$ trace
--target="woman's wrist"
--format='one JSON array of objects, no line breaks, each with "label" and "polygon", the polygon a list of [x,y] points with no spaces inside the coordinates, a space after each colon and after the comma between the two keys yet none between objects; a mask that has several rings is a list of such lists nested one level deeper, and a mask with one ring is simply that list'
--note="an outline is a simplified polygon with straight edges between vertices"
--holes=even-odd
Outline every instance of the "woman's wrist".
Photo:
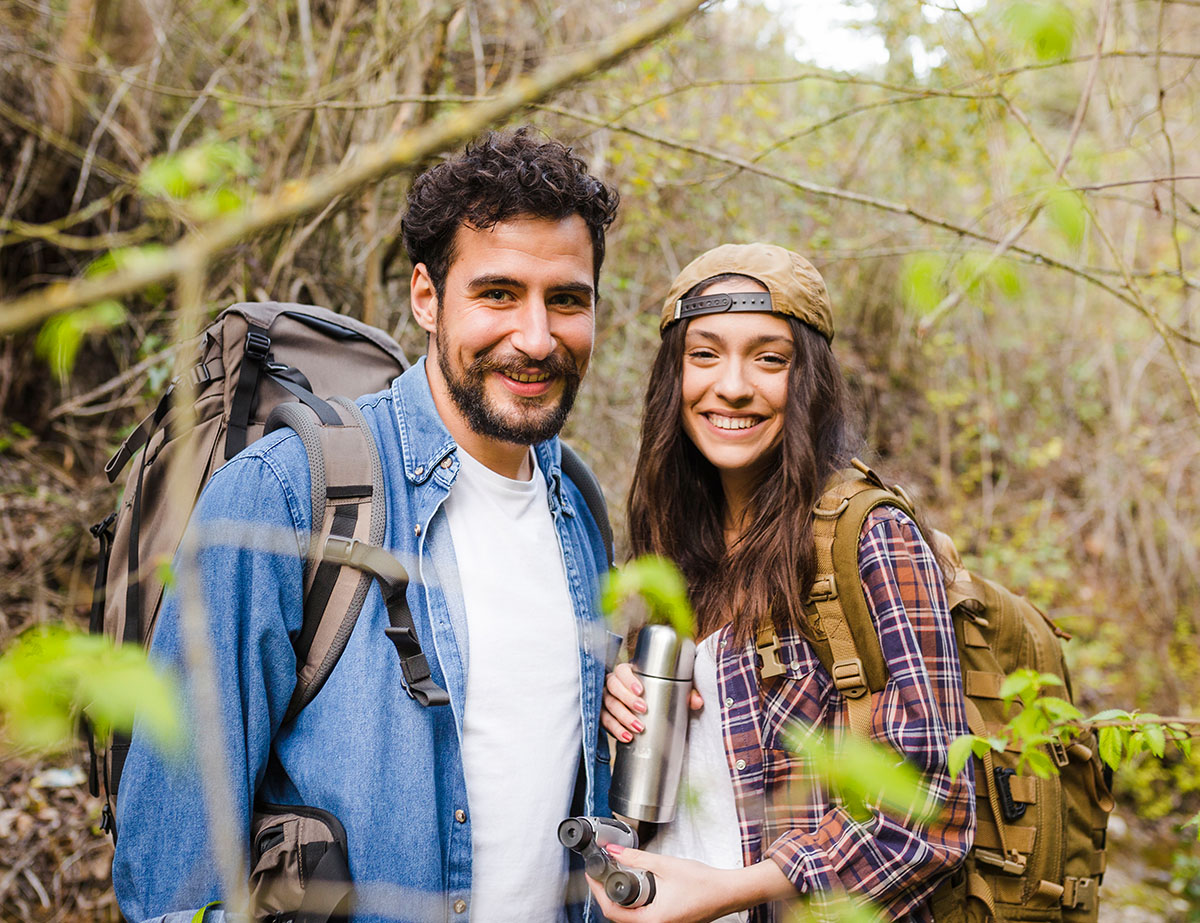
[{"label": "woman's wrist", "polygon": [[797,892],[795,886],[774,860],[766,859],[748,867],[728,871],[728,887],[723,888],[727,902],[722,908],[722,914],[740,911],[765,903],[794,898]]}]

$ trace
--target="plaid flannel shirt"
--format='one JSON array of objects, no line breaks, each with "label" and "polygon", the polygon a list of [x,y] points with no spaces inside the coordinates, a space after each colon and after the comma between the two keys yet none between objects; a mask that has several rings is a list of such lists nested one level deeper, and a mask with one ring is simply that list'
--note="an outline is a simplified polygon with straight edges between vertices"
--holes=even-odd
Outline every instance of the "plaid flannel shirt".
[{"label": "plaid flannel shirt", "polygon": [[[847,706],[809,643],[795,631],[779,638],[786,675],[760,682],[753,645],[735,646],[727,625],[718,641],[718,675],[725,745],[738,809],[744,863],[748,866],[768,857],[777,862],[802,895],[810,895],[815,912],[844,893],[867,897],[890,919],[932,920],[928,898],[943,876],[960,865],[973,840],[976,804],[970,767],[952,781],[947,766],[948,747],[955,737],[968,732],[954,632],[938,568],[931,552],[911,520],[894,507],[879,507],[868,516],[859,541],[859,569],[872,618],[877,628],[889,676],[886,687],[872,699],[872,737],[903,755],[919,772],[930,806],[924,819],[876,814],[865,822],[854,819],[812,774],[803,756],[788,748],[786,739],[799,726],[823,728],[834,742],[848,729]],[[754,909],[753,920],[780,919],[782,904]]]}]

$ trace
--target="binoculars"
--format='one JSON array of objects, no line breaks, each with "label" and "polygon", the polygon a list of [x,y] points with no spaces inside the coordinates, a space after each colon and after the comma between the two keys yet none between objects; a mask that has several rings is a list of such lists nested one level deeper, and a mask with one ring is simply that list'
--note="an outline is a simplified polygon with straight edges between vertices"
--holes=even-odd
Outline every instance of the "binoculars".
[{"label": "binoculars", "polygon": [[639,844],[637,833],[627,824],[612,817],[569,817],[560,823],[557,834],[561,844],[583,857],[587,875],[602,885],[607,896],[617,905],[633,908],[644,906],[653,900],[655,893],[654,875],[649,871],[622,866],[603,848],[610,844],[636,849]]}]

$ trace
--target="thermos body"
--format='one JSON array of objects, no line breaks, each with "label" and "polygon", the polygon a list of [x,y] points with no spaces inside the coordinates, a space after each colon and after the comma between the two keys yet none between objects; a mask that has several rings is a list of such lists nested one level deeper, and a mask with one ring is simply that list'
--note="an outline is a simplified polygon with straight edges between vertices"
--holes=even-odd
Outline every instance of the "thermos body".
[{"label": "thermos body", "polygon": [[631,666],[643,686],[647,712],[641,719],[645,729],[629,743],[618,742],[609,797],[610,807],[615,813],[644,822],[665,823],[674,818],[685,749],[689,717],[688,704],[692,683],[695,646],[692,640],[678,634],[669,625],[646,625],[639,633]]}]

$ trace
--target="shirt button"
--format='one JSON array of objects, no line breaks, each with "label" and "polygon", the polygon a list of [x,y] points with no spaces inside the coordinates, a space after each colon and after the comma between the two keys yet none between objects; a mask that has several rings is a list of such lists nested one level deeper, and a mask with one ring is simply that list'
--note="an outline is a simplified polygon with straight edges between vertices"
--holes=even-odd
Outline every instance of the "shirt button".
[{"label": "shirt button", "polygon": [[725,707],[732,707],[734,704],[734,699],[731,697],[727,697],[724,701]]},{"label": "shirt button", "polygon": [[466,820],[466,812],[461,809],[457,809],[454,813],[455,820],[459,823],[464,823]]},{"label": "shirt button", "polygon": [[425,470],[423,466],[419,466],[415,469],[414,473],[417,477],[421,477],[424,473]]},{"label": "shirt button", "polygon": [[421,534],[422,529],[420,524],[414,525],[414,535],[418,538]]},{"label": "shirt button", "polygon": [[452,463],[452,459],[450,456],[446,456],[440,463],[440,466],[445,469],[451,468]]},{"label": "shirt button", "polygon": [[794,671],[800,671],[801,666],[799,661],[794,661],[790,664],[790,668]]},{"label": "shirt button", "polygon": [[740,771],[746,769],[746,763],[744,759],[738,759],[735,764],[735,768]]},{"label": "shirt button", "polygon": [[465,900],[459,899],[453,903],[453,909],[456,914],[462,914],[466,909],[467,905]]}]

